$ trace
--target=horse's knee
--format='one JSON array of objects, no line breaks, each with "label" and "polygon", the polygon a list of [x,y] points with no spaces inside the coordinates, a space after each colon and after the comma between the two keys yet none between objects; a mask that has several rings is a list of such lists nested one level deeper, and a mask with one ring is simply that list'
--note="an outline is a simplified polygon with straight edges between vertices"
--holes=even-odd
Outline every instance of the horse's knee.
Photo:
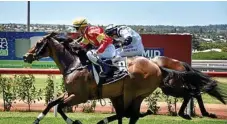
[{"label": "horse's knee", "polygon": [[63,104],[65,103],[62,103],[58,104],[57,108],[57,112],[61,112],[65,105]]}]

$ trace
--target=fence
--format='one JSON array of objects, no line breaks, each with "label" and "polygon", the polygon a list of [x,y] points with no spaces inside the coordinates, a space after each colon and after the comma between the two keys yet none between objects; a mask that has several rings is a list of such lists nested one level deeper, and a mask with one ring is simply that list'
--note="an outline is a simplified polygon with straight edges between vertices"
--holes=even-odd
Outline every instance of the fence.
[{"label": "fence", "polygon": [[[22,68],[24,69],[20,68],[0,68],[0,74],[61,74],[59,70],[57,69],[30,69]],[[208,76],[217,77],[227,77],[227,72],[202,72],[204,73],[210,75]],[[55,106],[54,109],[54,114],[56,118],[57,115],[57,106]],[[191,111],[189,110],[188,110],[189,112]]]},{"label": "fence", "polygon": [[[60,69],[34,69],[18,68],[0,68],[0,74],[61,74],[59,70]],[[204,73],[210,75],[208,76],[217,77],[227,77],[227,72],[202,72]]]},{"label": "fence", "polygon": [[208,71],[213,71],[218,72],[216,71],[221,72],[225,72],[227,69],[227,60],[192,60],[192,67],[201,71],[205,71],[210,72]]}]

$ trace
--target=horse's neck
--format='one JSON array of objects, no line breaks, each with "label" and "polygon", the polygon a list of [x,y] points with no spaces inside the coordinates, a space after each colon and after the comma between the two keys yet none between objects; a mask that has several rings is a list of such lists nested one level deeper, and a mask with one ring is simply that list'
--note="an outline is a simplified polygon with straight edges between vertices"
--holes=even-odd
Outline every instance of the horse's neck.
[{"label": "horse's neck", "polygon": [[79,58],[71,54],[62,44],[58,43],[53,42],[55,43],[51,44],[55,46],[52,47],[52,54],[51,58],[53,59],[63,75],[67,73],[67,71],[74,67],[76,67],[80,65],[80,63]]}]

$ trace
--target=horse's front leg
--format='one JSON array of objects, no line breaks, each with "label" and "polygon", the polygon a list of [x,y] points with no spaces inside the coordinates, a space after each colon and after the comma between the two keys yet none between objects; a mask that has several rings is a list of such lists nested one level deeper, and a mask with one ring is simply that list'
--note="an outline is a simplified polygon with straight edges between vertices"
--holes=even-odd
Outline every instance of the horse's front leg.
[{"label": "horse's front leg", "polygon": [[63,102],[59,103],[57,110],[58,112],[66,122],[68,124],[81,124],[83,123],[78,120],[72,121],[74,120],[72,120],[68,117],[67,116],[63,111],[62,109],[65,107],[68,107],[79,104],[80,103],[86,102],[87,98],[86,100],[83,99],[84,97],[74,94],[70,94],[68,98],[67,96],[66,100],[65,98]]},{"label": "horse's front leg", "polygon": [[153,112],[149,109],[148,108],[147,112],[143,113],[140,113],[139,117],[142,118],[149,115],[153,114]]},{"label": "horse's front leg", "polygon": [[199,96],[198,94],[195,98],[197,99],[200,109],[202,116],[206,117],[217,118],[217,116],[215,114],[209,113],[206,111],[202,98],[201,93]]},{"label": "horse's front leg", "polygon": [[48,103],[48,104],[42,113],[39,114],[39,115],[33,123],[34,124],[40,124],[38,123],[42,120],[52,107],[58,104],[62,101],[63,101],[64,97],[64,94],[62,95],[55,100],[52,101]]},{"label": "horse's front leg", "polygon": [[178,115],[185,119],[191,120],[191,117],[189,115],[184,113],[184,111],[190,99],[190,97],[184,97],[184,100],[179,111]]}]

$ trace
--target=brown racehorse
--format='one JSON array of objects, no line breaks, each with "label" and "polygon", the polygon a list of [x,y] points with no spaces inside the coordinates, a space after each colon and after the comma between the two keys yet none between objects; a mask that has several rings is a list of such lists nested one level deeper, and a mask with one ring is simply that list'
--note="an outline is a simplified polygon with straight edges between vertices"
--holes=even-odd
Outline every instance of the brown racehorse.
[{"label": "brown racehorse", "polygon": [[[194,97],[197,99],[202,115],[202,116],[207,117],[215,118],[217,117],[215,114],[209,113],[206,110],[201,96],[202,92],[207,93],[212,96],[214,97],[224,104],[226,104],[227,96],[227,85],[222,83],[218,83],[210,77],[199,71],[192,68],[191,66],[184,62],[163,56],[156,56],[158,57],[154,57],[151,61],[155,63],[160,67],[161,67],[163,77],[164,77],[163,81],[159,86],[162,90],[164,94],[176,97],[183,98],[184,100],[182,104],[178,114],[182,117],[186,119],[190,119],[192,118],[188,115],[184,113],[186,106],[190,99]],[[113,116],[108,117],[104,120],[107,120],[109,122],[113,121],[117,119],[117,115],[113,115]],[[152,112],[148,110],[146,113],[140,114],[140,117],[143,117],[147,115],[152,114]],[[186,78],[179,78],[185,76],[178,76],[183,74],[185,73],[178,73],[181,72],[188,72]],[[98,123],[102,124],[104,121],[102,120]],[[140,101],[140,99],[137,99],[133,101]],[[191,73],[191,77],[190,75],[189,73]],[[175,70],[176,72],[172,71]]]},{"label": "brown racehorse", "polygon": [[[78,55],[73,55],[67,45],[58,41],[54,38],[56,34],[52,33],[45,36],[39,41],[37,42],[35,46],[30,49],[24,56],[24,61],[30,63],[34,61],[48,56],[52,58],[58,67],[60,71],[63,76],[66,89],[66,93],[59,97],[55,100],[49,103],[45,109],[37,118],[34,123],[38,124],[40,121],[48,112],[52,107],[58,104],[58,108],[57,110],[66,122],[68,124],[80,124],[82,123],[78,120],[73,121],[69,118],[66,115],[62,110],[62,108],[69,106],[80,104],[92,99],[98,99],[97,90],[97,85],[94,79],[91,75],[87,68],[81,68],[82,65],[79,56],[80,52],[77,53]],[[122,116],[126,115],[130,116],[129,124],[135,124],[139,118],[137,114],[130,114],[133,113],[139,113],[140,105],[143,99],[153,92],[160,84],[162,81],[162,73],[159,67],[153,62],[146,58],[142,57],[136,57],[128,60],[128,69],[129,75],[113,83],[108,84],[102,86],[102,98],[110,98],[115,108],[118,115],[119,123],[122,123]],[[136,102],[133,101],[137,98],[141,99]],[[116,101],[121,101],[121,104],[119,105]],[[127,109],[131,107],[133,109]],[[123,113],[127,111],[129,113]]]}]

